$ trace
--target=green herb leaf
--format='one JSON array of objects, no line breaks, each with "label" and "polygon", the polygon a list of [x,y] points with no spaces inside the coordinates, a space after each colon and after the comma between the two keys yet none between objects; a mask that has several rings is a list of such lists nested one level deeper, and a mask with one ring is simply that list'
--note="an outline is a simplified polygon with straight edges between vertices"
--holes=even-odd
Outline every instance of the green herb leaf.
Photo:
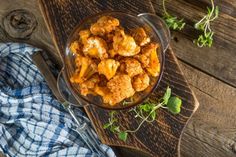
[{"label": "green herb leaf", "polygon": [[182,19],[180,20],[175,16],[170,15],[167,11],[165,5],[165,0],[162,0],[163,11],[164,13],[163,19],[164,19],[167,25],[170,29],[177,30],[182,30],[184,28],[185,24],[183,21],[185,20]]},{"label": "green herb leaf", "polygon": [[150,112],[153,108],[155,105],[154,104],[146,103],[139,106],[139,108],[140,110],[146,112]]},{"label": "green herb leaf", "polygon": [[124,132],[120,132],[118,135],[119,139],[123,140],[124,141],[128,140],[127,139],[128,133],[123,131]]},{"label": "green herb leaf", "polygon": [[167,14],[163,16],[163,18],[165,21],[168,27],[174,30],[182,30],[184,28],[185,24],[183,19],[179,20],[178,18],[177,20],[177,17],[169,15],[170,14]]},{"label": "green herb leaf", "polygon": [[168,102],[167,104],[168,110],[174,114],[176,114],[180,113],[181,110],[182,100],[177,97],[171,97]]},{"label": "green herb leaf", "polygon": [[212,10],[211,8],[207,7],[207,14],[210,14]]},{"label": "green herb leaf", "polygon": [[154,120],[156,119],[156,111],[153,111],[150,116],[151,116],[151,119]]},{"label": "green herb leaf", "polygon": [[116,111],[112,111],[108,113],[110,114],[109,115],[112,117],[116,114],[118,113]]},{"label": "green herb leaf", "polygon": [[169,99],[171,95],[171,88],[168,86],[164,95],[162,99],[163,99],[163,103],[166,105],[167,104]]},{"label": "green herb leaf", "polygon": [[116,126],[112,125],[110,129],[111,132],[115,133],[116,132],[120,132],[119,126]]},{"label": "green herb leaf", "polygon": [[219,13],[219,8],[217,5],[215,8],[214,0],[211,0],[211,4],[212,4],[211,8],[208,8],[207,6],[207,14],[200,20],[196,23],[194,27],[198,30],[202,31],[202,34],[199,35],[198,39],[195,39],[194,42],[195,43],[200,47],[207,47],[205,46],[211,47],[213,42],[213,37],[214,33],[211,28],[211,22],[215,20],[218,17]]},{"label": "green herb leaf", "polygon": [[197,40],[194,40],[194,44],[195,42],[199,47],[203,47],[206,46],[211,47],[213,42],[213,38],[214,32],[208,32],[205,34],[203,34],[199,36]]},{"label": "green herb leaf", "polygon": [[103,129],[105,129],[109,128],[112,124],[111,123],[107,123],[103,125]]},{"label": "green herb leaf", "polygon": [[217,5],[215,9],[215,14],[214,18],[218,18],[219,14],[219,7]]}]

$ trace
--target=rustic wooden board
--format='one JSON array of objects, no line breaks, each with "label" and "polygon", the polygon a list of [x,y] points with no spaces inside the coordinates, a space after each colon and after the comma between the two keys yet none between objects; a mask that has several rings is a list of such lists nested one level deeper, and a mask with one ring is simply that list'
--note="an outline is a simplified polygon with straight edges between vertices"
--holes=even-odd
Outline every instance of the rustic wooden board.
[{"label": "rustic wooden board", "polygon": [[[124,146],[141,150],[146,152],[153,156],[179,156],[179,146],[181,134],[187,122],[193,113],[198,108],[198,103],[183,76],[172,50],[170,49],[166,55],[166,66],[163,78],[160,85],[151,97],[152,99],[161,96],[168,84],[173,89],[173,93],[183,99],[183,105],[181,114],[174,116],[167,111],[161,110],[158,113],[158,118],[153,124],[146,124],[137,132],[129,137],[128,141],[125,143],[119,140],[108,131],[103,130],[102,125],[108,120],[108,111],[98,108],[92,106],[85,108],[102,142],[109,145]],[[64,46],[68,36],[76,25],[84,18],[95,13],[106,10],[121,10],[135,13],[144,12],[154,12],[150,1],[141,2],[137,1],[122,1],[124,0],[116,1],[88,1],[84,0],[82,1],[70,0],[66,1],[54,0],[48,1],[44,0],[40,0],[41,9],[50,30],[53,36],[54,41],[59,53],[63,55]],[[133,128],[137,126],[137,121],[133,119],[132,115],[126,111],[119,111],[119,121],[123,126],[125,128]]]},{"label": "rustic wooden board", "polygon": [[[31,44],[50,52],[54,52],[55,50],[52,40],[47,29],[46,25],[42,16],[42,14],[40,14],[39,6],[36,0],[29,1],[21,0],[11,0],[11,2],[8,1],[10,0],[1,0],[0,5],[0,42],[23,42]],[[23,14],[16,11],[21,10],[29,14],[33,14],[34,15],[27,20],[31,21],[36,20],[37,22],[36,28],[32,30],[30,35],[26,37],[24,36],[23,35],[21,39],[17,39],[16,36],[20,37],[20,34],[30,28],[29,24],[30,22],[26,23],[25,14]],[[12,37],[7,33],[10,32],[9,27],[9,26],[2,24],[5,23],[12,23],[14,18],[14,17],[18,16],[19,21],[18,24],[14,25],[15,33]],[[53,57],[59,60],[59,56],[55,54],[57,53],[52,53]],[[10,13],[14,13],[15,16],[12,16],[12,18],[7,18],[7,17]]]},{"label": "rustic wooden board", "polygon": [[[203,17],[206,13],[206,7],[209,6],[210,8],[210,0],[200,0],[196,1],[190,0],[169,0],[165,2],[168,12],[180,18],[184,18],[187,24],[185,28],[180,32],[176,32],[172,34],[176,41],[173,45],[173,49],[176,53],[177,57],[191,65],[210,75],[227,83],[236,88],[236,55],[235,51],[236,45],[236,30],[235,32],[236,24],[236,1],[228,0],[221,1],[217,0],[214,1],[217,6],[219,6],[220,13],[219,16],[211,25],[212,30],[215,32],[214,39],[213,47],[209,48],[198,48],[197,46],[193,45],[192,41],[197,38],[199,32],[193,28],[194,24]],[[153,5],[158,15],[162,15],[162,0],[152,0]]]}]

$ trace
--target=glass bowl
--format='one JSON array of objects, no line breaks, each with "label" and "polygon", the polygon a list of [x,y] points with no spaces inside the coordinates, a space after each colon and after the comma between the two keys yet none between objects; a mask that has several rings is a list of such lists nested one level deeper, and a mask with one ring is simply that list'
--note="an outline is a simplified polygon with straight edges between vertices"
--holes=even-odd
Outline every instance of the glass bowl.
[{"label": "glass bowl", "polygon": [[[63,60],[64,65],[63,72],[63,78],[65,81],[68,88],[75,98],[80,102],[82,99],[83,105],[89,104],[104,108],[113,110],[120,109],[126,109],[137,105],[142,103],[155,89],[158,85],[162,77],[165,58],[164,53],[168,47],[170,39],[170,33],[168,28],[163,20],[157,16],[153,14],[147,13],[143,13],[138,15],[134,15],[121,12],[103,12],[105,13],[100,13],[92,16],[85,19],[79,24],[75,28],[72,32],[68,39]],[[155,77],[150,77],[150,84],[148,88],[141,92],[137,92],[131,97],[117,104],[112,106],[108,104],[104,104],[103,100],[101,96],[95,96],[91,94],[84,96],[80,94],[79,85],[70,82],[70,78],[74,72],[76,67],[75,66],[75,54],[72,53],[69,48],[70,45],[73,41],[78,40],[78,32],[84,29],[88,29],[91,25],[97,21],[101,16],[111,16],[119,19],[121,27],[124,27],[125,32],[129,32],[132,28],[143,27],[153,42],[159,43],[160,45],[159,51],[157,51],[160,63],[160,72],[159,76]]]}]

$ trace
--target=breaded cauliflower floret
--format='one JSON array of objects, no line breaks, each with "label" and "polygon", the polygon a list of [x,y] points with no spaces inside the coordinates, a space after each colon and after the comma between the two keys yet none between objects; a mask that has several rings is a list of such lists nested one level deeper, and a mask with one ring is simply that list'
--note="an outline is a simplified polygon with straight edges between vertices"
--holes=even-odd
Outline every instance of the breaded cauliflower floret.
[{"label": "breaded cauliflower floret", "polygon": [[81,67],[76,67],[81,70],[77,71],[76,71],[70,79],[71,82],[74,83],[81,83],[85,81],[90,77],[97,72],[97,66],[95,62],[91,59],[87,57],[76,56],[80,58],[77,59],[77,62],[78,60],[81,64],[78,63],[77,65]]},{"label": "breaded cauliflower floret", "polygon": [[98,70],[99,74],[101,74],[105,75],[108,80],[109,80],[115,75],[118,68],[120,64],[119,62],[113,59],[108,59],[101,61],[98,65]]},{"label": "breaded cauliflower floret", "polygon": [[128,75],[122,74],[118,74],[114,76],[107,84],[108,89],[111,91],[111,94],[106,97],[104,97],[104,102],[109,104],[112,105],[113,105],[120,102],[126,98],[133,96],[135,92],[132,86],[131,79]]},{"label": "breaded cauliflower floret", "polygon": [[86,96],[88,94],[94,94],[94,93],[93,91],[96,85],[100,80],[99,81],[99,76],[95,74],[94,76],[93,76],[88,80],[80,84],[80,91],[82,95]]},{"label": "breaded cauliflower floret", "polygon": [[86,30],[81,30],[79,33],[80,39],[83,44],[85,44],[88,38],[90,37],[91,33],[88,29]]},{"label": "breaded cauliflower floret", "polygon": [[104,87],[96,86],[94,92],[99,95],[102,96],[104,103],[106,103],[110,105],[114,105],[117,103],[115,102],[120,102],[120,100],[121,102],[120,97],[114,97],[114,96],[107,87]]},{"label": "breaded cauliflower floret", "polygon": [[117,30],[113,38],[113,48],[116,53],[122,56],[133,56],[139,53],[140,52],[140,48],[135,42],[134,38],[130,36],[125,34],[124,31],[125,30]]},{"label": "breaded cauliflower floret", "polygon": [[100,18],[99,18],[96,23],[92,24],[90,28],[91,33],[94,35],[98,35],[103,36],[108,33],[112,32],[118,25],[119,27],[119,20],[116,18],[109,16],[104,16]]},{"label": "breaded cauliflower floret", "polygon": [[74,54],[80,54],[82,50],[82,46],[80,42],[76,40],[77,41],[73,41],[70,45],[70,47],[69,47],[71,52]]},{"label": "breaded cauliflower floret", "polygon": [[94,92],[99,95],[103,97],[104,97],[109,94],[110,94],[110,90],[106,87],[103,87],[96,85],[94,89]]},{"label": "breaded cauliflower floret", "polygon": [[116,53],[118,52],[114,51],[114,49],[112,49],[108,51],[110,57],[113,58],[118,54]]},{"label": "breaded cauliflower floret", "polygon": [[146,69],[150,74],[154,77],[158,76],[160,72],[160,64],[158,56],[157,48],[159,48],[159,45],[155,43],[153,43],[149,45],[151,46],[149,47],[147,47],[146,50],[145,49],[143,50],[147,51],[147,53],[150,53],[150,57],[149,55],[150,60],[148,65]]},{"label": "breaded cauliflower floret", "polygon": [[143,70],[139,61],[133,58],[126,58],[122,60],[121,63],[124,64],[125,68],[124,69],[125,71],[131,78],[134,77],[134,76],[139,74],[143,72]]},{"label": "breaded cauliflower floret", "polygon": [[143,28],[142,27],[138,27],[140,28],[137,28],[131,31],[131,34],[132,36],[135,40],[138,45],[143,46],[151,41],[150,40],[150,39]]},{"label": "breaded cauliflower floret", "polygon": [[144,90],[149,86],[150,80],[149,76],[145,73],[141,73],[143,74],[140,74],[134,77],[132,81],[133,89],[134,87],[135,91],[139,92]]},{"label": "breaded cauliflower floret", "polygon": [[88,55],[94,58],[98,58],[102,60],[108,58],[107,49],[107,45],[106,43],[102,38],[98,37],[92,37],[88,38],[84,45],[83,49],[83,53],[86,55]]},{"label": "breaded cauliflower floret", "polygon": [[[151,61],[151,54],[152,54],[156,53],[156,57],[157,55],[157,48],[159,48],[159,45],[155,43],[151,43],[147,45],[142,49],[141,53],[133,57],[137,59],[141,62],[143,68],[145,68],[150,67]],[[155,57],[154,54],[153,57]]]}]

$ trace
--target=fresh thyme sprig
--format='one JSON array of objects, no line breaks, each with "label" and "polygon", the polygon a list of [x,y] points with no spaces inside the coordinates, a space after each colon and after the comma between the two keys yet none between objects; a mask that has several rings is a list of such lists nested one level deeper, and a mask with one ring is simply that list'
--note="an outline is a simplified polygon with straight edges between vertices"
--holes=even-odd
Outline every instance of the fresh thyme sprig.
[{"label": "fresh thyme sprig", "polygon": [[135,114],[134,118],[139,118],[141,121],[136,129],[132,130],[125,130],[123,131],[119,128],[121,127],[117,125],[118,120],[116,117],[117,112],[115,111],[110,112],[110,118],[108,119],[108,123],[106,123],[103,127],[104,129],[108,129],[115,134],[117,134],[119,139],[126,141],[128,134],[129,133],[133,133],[139,130],[140,128],[143,124],[145,122],[151,123],[152,122],[156,119],[157,114],[157,110],[160,108],[163,108],[169,110],[171,113],[176,114],[180,113],[181,110],[182,100],[177,97],[173,96],[171,96],[171,90],[168,86],[167,89],[164,95],[157,104],[153,102],[149,101],[145,102],[145,103],[138,106],[130,110],[130,112],[134,112]]},{"label": "fresh thyme sprig", "polygon": [[195,42],[199,47],[203,47],[206,46],[211,47],[213,42],[213,37],[214,33],[211,28],[211,22],[215,20],[218,16],[219,14],[219,10],[218,6],[215,6],[214,1],[215,0],[211,0],[211,8],[208,8],[207,6],[207,14],[199,21],[195,24],[194,28],[203,32],[203,34],[199,35],[198,39],[194,40],[194,44]]},{"label": "fresh thyme sprig", "polygon": [[175,16],[170,15],[167,11],[165,5],[165,0],[162,0],[163,10],[164,13],[163,18],[168,26],[170,28],[174,30],[182,30],[184,28],[185,24],[184,19],[180,19],[180,20]]}]

